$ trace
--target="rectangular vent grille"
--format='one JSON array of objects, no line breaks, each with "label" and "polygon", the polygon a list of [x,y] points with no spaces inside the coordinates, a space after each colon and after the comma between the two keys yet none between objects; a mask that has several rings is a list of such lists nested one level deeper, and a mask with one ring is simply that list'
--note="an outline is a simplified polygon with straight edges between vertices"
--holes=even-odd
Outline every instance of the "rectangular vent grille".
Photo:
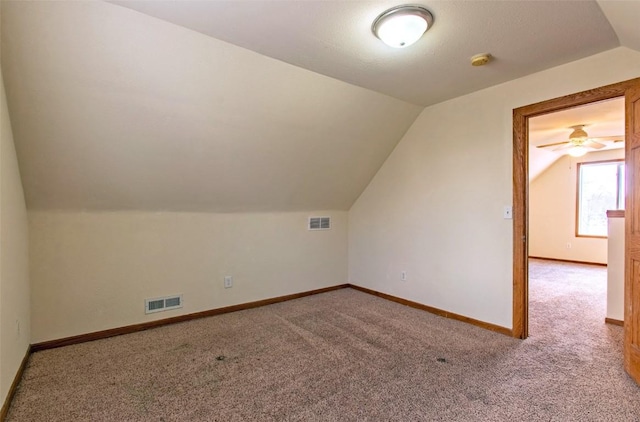
[{"label": "rectangular vent grille", "polygon": [[162,298],[161,300],[152,300],[147,303],[147,307],[148,311],[152,311],[159,310],[163,309],[165,306],[165,302]]},{"label": "rectangular vent grille", "polygon": [[331,218],[329,217],[310,217],[309,220],[309,224],[308,229],[311,230],[327,230],[331,228]]},{"label": "rectangular vent grille", "polygon": [[182,295],[175,296],[163,297],[161,298],[145,299],[145,314],[153,313],[156,312],[165,311],[182,307]]},{"label": "rectangular vent grille", "polygon": [[179,297],[171,297],[173,298],[169,298],[165,299],[165,307],[177,307],[181,305],[181,298]]}]

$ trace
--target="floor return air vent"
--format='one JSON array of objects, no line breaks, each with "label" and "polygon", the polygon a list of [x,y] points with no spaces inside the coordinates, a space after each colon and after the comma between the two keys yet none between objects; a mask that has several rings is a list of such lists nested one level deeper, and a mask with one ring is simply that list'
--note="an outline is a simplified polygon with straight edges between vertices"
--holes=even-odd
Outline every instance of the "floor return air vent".
[{"label": "floor return air vent", "polygon": [[182,307],[182,295],[177,295],[175,296],[170,296],[158,298],[149,299],[145,299],[145,314],[153,313],[163,311],[180,308]]}]

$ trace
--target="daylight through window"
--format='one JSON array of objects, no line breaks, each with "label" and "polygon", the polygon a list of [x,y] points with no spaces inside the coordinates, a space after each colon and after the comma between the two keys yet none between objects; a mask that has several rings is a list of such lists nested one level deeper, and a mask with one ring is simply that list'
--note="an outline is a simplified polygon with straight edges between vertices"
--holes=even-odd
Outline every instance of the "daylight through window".
[{"label": "daylight through window", "polygon": [[606,210],[624,209],[624,160],[615,161],[586,163],[578,163],[578,194],[577,217],[577,236],[588,236],[607,237],[607,221]]}]

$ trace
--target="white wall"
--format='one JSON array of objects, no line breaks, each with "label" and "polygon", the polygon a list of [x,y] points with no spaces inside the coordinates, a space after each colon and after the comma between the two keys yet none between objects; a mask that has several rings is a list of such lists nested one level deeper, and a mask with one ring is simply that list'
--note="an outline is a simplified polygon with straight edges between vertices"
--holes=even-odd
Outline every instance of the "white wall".
[{"label": "white wall", "polygon": [[[347,211],[321,211],[316,212],[232,214],[123,212],[29,212],[30,231],[32,298],[32,339],[33,343],[237,304],[347,283]],[[183,293],[184,308],[144,315],[144,299]],[[307,231],[307,218],[313,216],[332,216],[333,229],[325,231]],[[223,278],[226,274],[235,277],[232,289],[223,289]]]},{"label": "white wall", "polygon": [[609,237],[608,248],[607,285],[607,306],[606,317],[612,319],[620,321],[624,321],[624,289],[625,255],[624,245],[625,241],[625,218],[608,218],[608,233]]},{"label": "white wall", "polygon": [[30,319],[28,237],[27,213],[7,105],[2,74],[0,70],[0,238],[0,403],[4,403],[6,396],[29,345],[30,339]]},{"label": "white wall", "polygon": [[[575,237],[576,213],[577,163],[618,159],[624,159],[624,149],[617,149],[597,152],[591,152],[581,158],[574,158],[568,155],[563,156],[544,172],[531,182],[529,188],[529,255],[535,257],[552,258],[597,263],[607,263],[607,238],[597,238]],[[571,244],[571,248],[567,248],[567,244]]]},{"label": "white wall", "polygon": [[[429,107],[423,111],[352,208],[349,215],[349,276],[352,283],[505,327],[512,327],[512,221],[503,219],[503,207],[512,203],[512,110],[518,107],[640,76],[640,53],[624,48],[615,49]],[[400,273],[407,270],[408,281],[400,281]]]}]

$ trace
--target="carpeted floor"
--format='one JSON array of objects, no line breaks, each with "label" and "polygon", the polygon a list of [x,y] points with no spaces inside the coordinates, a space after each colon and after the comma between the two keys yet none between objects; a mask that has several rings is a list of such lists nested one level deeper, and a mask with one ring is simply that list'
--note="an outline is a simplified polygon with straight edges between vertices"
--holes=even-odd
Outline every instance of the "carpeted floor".
[{"label": "carpeted floor", "polygon": [[531,260],[530,339],[522,341],[390,302],[349,288],[298,300],[33,354],[8,416],[9,421],[411,421],[640,421],[640,390],[622,370],[622,327],[604,325],[606,268]]}]

